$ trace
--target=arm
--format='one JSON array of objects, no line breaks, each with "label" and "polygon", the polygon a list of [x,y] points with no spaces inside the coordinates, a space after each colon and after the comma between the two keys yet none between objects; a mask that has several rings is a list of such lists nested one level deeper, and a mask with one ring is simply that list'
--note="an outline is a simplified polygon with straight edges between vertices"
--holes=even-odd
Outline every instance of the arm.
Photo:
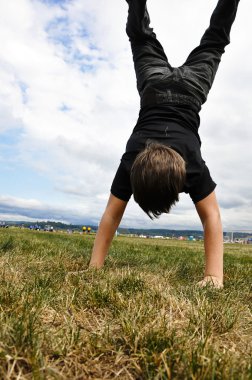
[{"label": "arm", "polygon": [[213,192],[202,200],[197,202],[195,206],[202,223],[204,230],[204,237],[205,259],[205,268],[204,279],[198,284],[203,286],[208,283],[211,283],[217,287],[222,287],[223,281],[223,236],[221,219],[218,204],[216,197],[215,192]]},{"label": "arm", "polygon": [[107,205],[104,213],[101,220],[95,240],[89,267],[100,269],[103,266],[106,256],[115,233],[119,225],[125,210],[127,202],[121,200],[111,194]]}]

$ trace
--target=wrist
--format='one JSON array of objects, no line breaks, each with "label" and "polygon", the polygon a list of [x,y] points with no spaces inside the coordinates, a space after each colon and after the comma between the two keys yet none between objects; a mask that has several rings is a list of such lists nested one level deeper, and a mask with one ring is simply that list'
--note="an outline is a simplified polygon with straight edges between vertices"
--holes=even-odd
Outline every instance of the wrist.
[{"label": "wrist", "polygon": [[222,282],[223,282],[223,275],[219,275],[205,274],[204,277],[204,279],[209,279],[213,278],[211,279],[216,280]]},{"label": "wrist", "polygon": [[207,283],[211,283],[217,286],[223,286],[223,276],[209,275],[205,275],[203,281]]}]

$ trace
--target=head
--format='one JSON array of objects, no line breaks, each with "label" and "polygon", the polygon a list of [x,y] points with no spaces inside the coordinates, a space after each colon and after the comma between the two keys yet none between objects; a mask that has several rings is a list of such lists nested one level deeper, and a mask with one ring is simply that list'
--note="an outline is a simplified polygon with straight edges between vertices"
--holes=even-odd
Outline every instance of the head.
[{"label": "head", "polygon": [[155,142],[150,142],[143,151],[138,154],[133,164],[131,172],[131,182],[134,198],[139,205],[148,215],[152,219],[159,216],[163,213],[169,213],[171,208],[179,199],[179,193],[182,189],[184,185],[186,176],[186,165],[184,159],[176,151],[169,147]]}]

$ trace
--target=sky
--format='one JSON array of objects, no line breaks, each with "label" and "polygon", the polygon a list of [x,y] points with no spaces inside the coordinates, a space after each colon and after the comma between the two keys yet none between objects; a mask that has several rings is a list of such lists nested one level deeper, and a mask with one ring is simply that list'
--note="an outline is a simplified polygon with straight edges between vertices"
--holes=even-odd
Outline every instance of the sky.
[{"label": "sky", "polygon": [[[138,117],[139,103],[129,42],[125,32],[127,13],[127,2],[122,0],[12,0],[0,1],[0,220],[53,220],[72,223],[97,225],[106,205],[112,181],[129,137]],[[237,16],[231,32],[231,44],[227,47],[207,102],[202,108],[200,132],[202,143],[202,154],[217,185],[216,191],[220,206],[224,230],[252,230],[252,109],[251,105],[252,89],[252,38],[250,34],[252,6],[251,0],[241,0]],[[172,66],[180,66],[193,48],[197,46],[216,4],[217,0],[148,0],[151,23],[166,52]],[[141,228],[200,229],[201,225],[190,196],[182,194],[179,202],[169,215],[163,215],[153,222],[131,199],[120,226]]]}]

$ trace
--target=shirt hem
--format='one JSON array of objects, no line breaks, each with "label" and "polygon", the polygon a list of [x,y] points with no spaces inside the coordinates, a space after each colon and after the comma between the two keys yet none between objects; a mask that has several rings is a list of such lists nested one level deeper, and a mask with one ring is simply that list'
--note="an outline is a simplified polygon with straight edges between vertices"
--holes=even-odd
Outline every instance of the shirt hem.
[{"label": "shirt hem", "polygon": [[194,204],[195,204],[204,199],[214,191],[217,185],[216,184],[215,182],[214,185],[211,189],[211,190],[205,193],[199,197],[195,198],[197,199],[192,199]]},{"label": "shirt hem", "polygon": [[129,198],[127,197],[123,197],[114,191],[110,190],[111,194],[117,198],[125,202],[128,202],[130,200],[131,196]]}]

